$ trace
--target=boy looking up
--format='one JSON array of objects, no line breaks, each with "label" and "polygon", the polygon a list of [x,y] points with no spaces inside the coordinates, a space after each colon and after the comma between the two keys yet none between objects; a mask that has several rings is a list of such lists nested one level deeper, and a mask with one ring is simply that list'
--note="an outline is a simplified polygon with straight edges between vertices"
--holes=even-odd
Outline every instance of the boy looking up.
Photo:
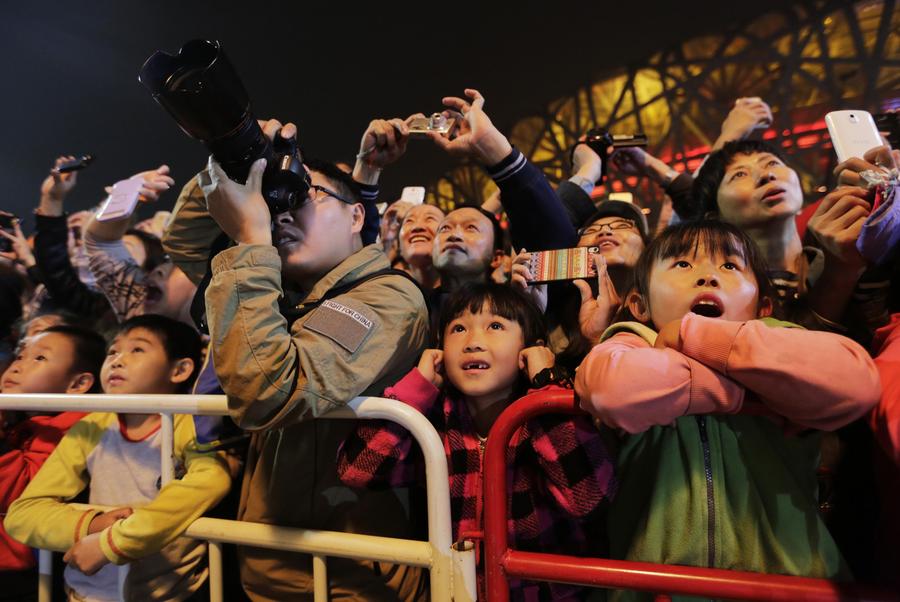
[{"label": "boy looking up", "polygon": [[[29,338],[16,354],[13,362],[0,377],[0,394],[80,394],[100,391],[100,369],[104,359],[106,343],[100,335],[90,330],[68,325],[57,325]],[[0,515],[5,515],[11,503],[19,497],[69,428],[85,415],[80,412],[61,412],[63,413],[33,414],[7,428],[0,429]],[[22,598],[38,594],[34,555],[29,547],[13,540],[0,525],[0,579],[7,594]]]},{"label": "boy looking up", "polygon": [[[36,547],[65,551],[67,589],[74,595],[93,600],[118,599],[117,572],[113,564],[132,563],[125,585],[125,599],[160,600],[182,599],[198,589],[206,578],[203,543],[177,538],[191,522],[217,503],[226,493],[231,483],[228,471],[220,456],[196,451],[194,423],[189,415],[175,417],[174,448],[177,478],[160,487],[160,417],[155,414],[92,413],[72,428],[7,515],[5,526],[15,539]],[[101,373],[102,386],[107,394],[168,394],[188,391],[202,353],[199,335],[187,325],[162,316],[147,314],[127,320],[110,346]],[[90,504],[116,507],[108,512],[77,510],[67,503],[88,487]]]}]

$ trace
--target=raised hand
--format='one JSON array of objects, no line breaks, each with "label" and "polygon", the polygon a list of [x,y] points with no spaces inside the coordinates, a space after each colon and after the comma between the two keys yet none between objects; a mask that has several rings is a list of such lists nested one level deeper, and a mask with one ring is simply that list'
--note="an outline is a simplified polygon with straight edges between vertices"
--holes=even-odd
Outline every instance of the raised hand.
[{"label": "raised hand", "polygon": [[514,286],[518,286],[531,296],[542,313],[546,311],[548,299],[547,284],[529,285],[529,283],[534,277],[529,267],[531,254],[524,248],[512,258],[511,281]]},{"label": "raised hand", "polygon": [[56,170],[62,163],[75,159],[75,156],[61,156],[57,158],[52,169],[47,177],[43,182],[41,188],[41,196],[57,202],[62,202],[67,194],[73,189],[77,181],[77,172],[60,173]]},{"label": "raised hand", "polygon": [[485,98],[476,89],[466,89],[465,94],[470,100],[457,97],[446,97],[442,99],[443,104],[452,110],[445,113],[457,119],[458,130],[455,138],[451,138],[431,131],[427,134],[435,144],[453,156],[472,159],[485,166],[496,165],[510,154],[512,147],[507,139],[493,124],[483,109]]},{"label": "raised hand", "polygon": [[529,382],[533,380],[536,375],[543,370],[554,366],[555,362],[555,356],[551,350],[545,346],[541,345],[536,345],[522,350],[519,355],[519,368],[527,374]]},{"label": "raised hand", "polygon": [[208,211],[225,234],[237,243],[272,245],[272,240],[270,211],[262,194],[262,181],[266,163],[266,159],[259,159],[252,165],[245,184],[241,184],[230,179],[219,164],[210,156],[206,172],[201,177],[201,185],[207,200]]},{"label": "raised hand", "polygon": [[358,158],[369,167],[380,169],[396,161],[405,153],[409,139],[409,123],[415,118],[423,118],[424,114],[418,113],[404,119],[395,118],[387,120],[381,119],[372,120],[363,135],[360,145]]},{"label": "raised hand", "polygon": [[746,138],[755,128],[768,127],[773,123],[773,116],[769,105],[759,97],[737,98],[733,107],[723,122],[720,135],[713,146],[712,150],[718,150],[727,142]]},{"label": "raised hand", "polygon": [[[33,267],[36,263],[31,247],[27,239],[22,232],[19,219],[15,218],[12,222],[13,229],[12,233],[0,228],[0,236],[10,241],[11,245],[11,252],[0,252],[0,256],[12,261],[16,261],[28,268]],[[0,210],[0,215],[7,216],[13,215]]]},{"label": "raised hand", "polygon": [[443,351],[439,349],[427,349],[423,352],[418,365],[418,369],[425,379],[432,383],[438,390],[443,384],[444,380],[443,371]]},{"label": "raised hand", "polygon": [[900,167],[900,150],[893,150],[887,145],[871,149],[864,154],[863,158],[852,157],[837,165],[834,170],[834,174],[838,177],[838,186],[845,186],[868,187],[866,182],[860,174],[865,171],[884,172]]},{"label": "raised hand", "polygon": [[581,295],[581,304],[578,317],[581,334],[593,344],[598,344],[603,333],[609,325],[613,316],[620,306],[621,301],[609,276],[605,258],[600,254],[593,256],[597,272],[598,294],[595,298],[589,284],[583,280],[575,280],[574,283]]},{"label": "raised hand", "polygon": [[869,190],[854,186],[843,186],[827,194],[808,222],[808,227],[827,255],[848,268],[858,270],[866,266],[866,262],[856,247],[856,242],[872,206],[867,199]]}]

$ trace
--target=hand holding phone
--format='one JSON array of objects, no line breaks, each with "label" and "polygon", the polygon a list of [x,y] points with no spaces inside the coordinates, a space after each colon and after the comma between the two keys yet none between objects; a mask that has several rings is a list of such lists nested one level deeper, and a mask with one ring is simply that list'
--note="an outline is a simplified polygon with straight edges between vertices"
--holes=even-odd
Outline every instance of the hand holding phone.
[{"label": "hand holding phone", "polygon": [[[2,230],[10,235],[15,235],[16,233],[14,227],[16,216],[12,214],[4,213],[0,213],[0,230]],[[12,241],[5,236],[0,236],[0,252],[7,253],[12,252]]]}]

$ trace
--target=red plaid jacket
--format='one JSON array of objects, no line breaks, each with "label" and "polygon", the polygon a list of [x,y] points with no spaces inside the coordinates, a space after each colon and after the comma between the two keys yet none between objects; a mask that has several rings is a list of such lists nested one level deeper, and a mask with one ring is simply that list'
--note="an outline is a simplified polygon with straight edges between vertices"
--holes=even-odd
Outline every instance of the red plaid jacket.
[{"label": "red plaid jacket", "polygon": [[[507,453],[509,500],[509,537],[515,549],[585,556],[598,556],[606,553],[605,510],[617,487],[613,460],[588,416],[546,415],[530,421],[514,434]],[[435,427],[443,441],[448,460],[453,536],[482,530],[482,469],[483,447],[465,402],[440,392],[414,368],[405,378],[385,391],[385,396],[403,401],[421,411]],[[424,459],[408,431],[398,425],[384,421],[362,422],[342,445],[338,455],[338,471],[343,482],[352,487],[384,488],[424,484]],[[577,586],[511,580],[512,600],[580,600],[587,591]],[[479,555],[479,590],[482,590],[483,572]]]}]

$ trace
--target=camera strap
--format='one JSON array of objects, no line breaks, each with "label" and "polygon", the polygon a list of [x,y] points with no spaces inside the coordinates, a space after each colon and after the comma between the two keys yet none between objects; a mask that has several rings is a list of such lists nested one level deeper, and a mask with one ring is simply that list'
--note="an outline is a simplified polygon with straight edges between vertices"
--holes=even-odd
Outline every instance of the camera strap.
[{"label": "camera strap", "polygon": [[393,268],[385,268],[366,275],[354,281],[330,289],[317,300],[309,303],[304,303],[294,306],[282,306],[281,312],[288,322],[289,330],[295,321],[301,318],[328,300],[348,292],[368,281],[387,276],[400,276],[413,283],[427,301],[428,297],[420,284],[407,273]]}]

